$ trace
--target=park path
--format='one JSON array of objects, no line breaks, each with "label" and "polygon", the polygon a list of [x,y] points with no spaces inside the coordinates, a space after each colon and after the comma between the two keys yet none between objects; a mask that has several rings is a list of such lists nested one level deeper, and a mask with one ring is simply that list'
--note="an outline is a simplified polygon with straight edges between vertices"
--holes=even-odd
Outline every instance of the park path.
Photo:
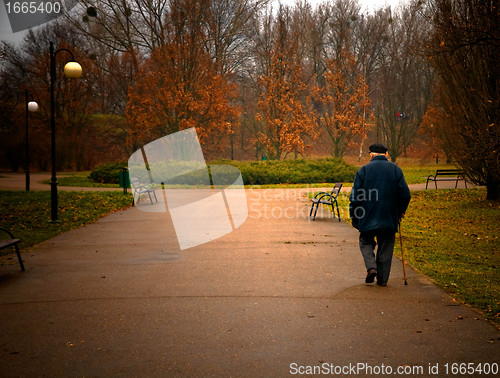
[{"label": "park path", "polygon": [[365,376],[368,368],[374,373],[403,371],[412,376],[442,376],[458,363],[500,363],[500,332],[475,311],[453,300],[425,277],[409,269],[407,286],[403,286],[401,262],[395,258],[388,288],[364,284],[365,272],[357,244],[358,233],[349,224],[332,219],[328,212],[321,212],[313,223],[307,216],[310,204],[299,189],[246,190],[249,212],[248,220],[236,231],[209,243],[180,251],[169,213],[146,213],[134,208],[108,215],[97,222],[60,235],[36,246],[23,254],[27,270],[21,273],[17,265],[0,266],[0,364],[3,377],[32,376],[209,377],[281,377],[322,367],[324,372],[341,371]]},{"label": "park path", "polygon": [[[0,173],[0,190],[23,190],[26,188],[25,173]],[[50,190],[50,184],[43,183],[43,181],[50,180],[52,174],[44,172],[39,173],[30,173],[30,190],[37,191]],[[58,190],[69,191],[115,191],[121,189],[115,188],[101,188],[79,187],[67,187],[58,185]],[[64,174],[58,173],[57,177],[65,176]]]},{"label": "park path", "polygon": [[[25,190],[25,173],[0,173],[0,190]],[[40,191],[41,190],[50,190],[50,185],[42,182],[50,179],[52,174],[41,172],[43,173],[32,173],[30,176],[30,190]],[[123,190],[116,188],[101,188],[79,187],[72,187],[58,186],[58,190],[73,191],[110,191]],[[438,188],[441,189],[454,188],[456,183],[448,181],[438,182]],[[422,190],[426,188],[426,184],[413,184],[409,186],[411,190]],[[464,184],[462,180],[458,184],[458,188],[464,188]],[[350,191],[350,187],[344,187],[342,191]],[[430,189],[434,188],[434,184],[432,181],[429,185]],[[58,173],[58,177],[64,176],[64,173]],[[314,188],[315,192],[320,188]],[[469,183],[469,187],[474,185]]]}]

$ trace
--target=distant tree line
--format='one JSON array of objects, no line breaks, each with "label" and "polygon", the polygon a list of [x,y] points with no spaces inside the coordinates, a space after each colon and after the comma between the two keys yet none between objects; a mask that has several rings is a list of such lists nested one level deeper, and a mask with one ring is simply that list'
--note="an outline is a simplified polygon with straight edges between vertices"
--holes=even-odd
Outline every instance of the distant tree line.
[{"label": "distant tree line", "polygon": [[471,179],[480,184],[488,184],[489,196],[498,198],[499,168],[498,129],[498,10],[494,1],[466,0],[414,0],[396,9],[383,8],[371,13],[363,13],[357,0],[330,0],[313,7],[304,0],[291,7],[267,0],[83,0],[68,14],[28,34],[21,46],[2,45],[0,104],[3,116],[0,120],[0,136],[10,139],[0,157],[1,166],[22,166],[23,103],[16,94],[27,88],[41,105],[41,112],[31,116],[33,145],[39,169],[46,169],[49,161],[48,98],[48,41],[72,50],[84,69],[84,76],[77,81],[66,80],[61,73],[65,58],[58,55],[57,108],[58,168],[89,168],[101,161],[122,159],[141,146],[161,136],[195,126],[207,157],[239,159],[280,159],[316,154],[330,154],[336,157],[362,155],[372,141],[386,142],[393,162],[413,148],[445,154],[466,169]]}]

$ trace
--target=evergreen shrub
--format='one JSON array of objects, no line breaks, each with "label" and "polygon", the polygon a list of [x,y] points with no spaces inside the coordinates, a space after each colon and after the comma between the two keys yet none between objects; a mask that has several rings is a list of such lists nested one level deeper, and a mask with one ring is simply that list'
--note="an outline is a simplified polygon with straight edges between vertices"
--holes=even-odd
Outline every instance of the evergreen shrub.
[{"label": "evergreen shrub", "polygon": [[239,161],[223,160],[217,161],[211,164],[224,164],[236,166],[241,172],[243,181],[246,185],[287,184],[303,184],[345,182],[353,182],[355,174],[358,168],[352,165],[345,163],[342,159],[328,158],[320,159],[305,159],[274,161]]},{"label": "evergreen shrub", "polygon": [[119,184],[119,175],[123,168],[127,168],[127,162],[116,162],[114,163],[107,163],[99,166],[92,171],[88,177],[92,180],[99,183]]}]

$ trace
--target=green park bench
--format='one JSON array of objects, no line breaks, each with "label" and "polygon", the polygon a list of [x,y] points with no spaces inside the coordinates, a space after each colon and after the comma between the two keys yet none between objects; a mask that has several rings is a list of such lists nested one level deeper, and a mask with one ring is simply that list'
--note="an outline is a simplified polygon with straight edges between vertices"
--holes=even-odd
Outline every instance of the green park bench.
[{"label": "green park bench", "polygon": [[16,239],[12,233],[8,230],[3,228],[0,228],[0,230],[9,235],[10,239],[4,239],[0,240],[0,251],[4,249],[6,249],[10,247],[14,247],[14,249],[17,255],[22,272],[26,270],[25,269],[20,253],[19,249],[18,244],[20,241],[20,239]]}]

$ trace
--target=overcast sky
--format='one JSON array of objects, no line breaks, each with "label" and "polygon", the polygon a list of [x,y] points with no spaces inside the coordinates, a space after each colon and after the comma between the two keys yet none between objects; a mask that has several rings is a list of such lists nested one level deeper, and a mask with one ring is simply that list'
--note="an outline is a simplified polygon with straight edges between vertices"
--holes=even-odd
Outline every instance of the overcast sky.
[{"label": "overcast sky", "polygon": [[[3,1],[0,1],[0,40],[6,40],[12,42],[16,42],[21,41],[25,34],[25,32],[12,33],[7,15]],[[367,11],[370,12],[377,9],[387,6],[396,7],[400,2],[405,0],[358,0],[362,8],[363,12]],[[284,4],[291,5],[295,4],[296,0],[274,0],[276,3],[280,2]],[[308,0],[313,6],[317,4],[326,1],[324,0]]]},{"label": "overcast sky", "polygon": [[[400,2],[405,2],[405,0],[357,0],[361,6],[363,14],[365,11],[372,12],[373,10],[388,6],[394,7],[398,6]],[[298,0],[274,0],[275,3],[280,3],[288,5],[294,5]],[[314,6],[321,3],[325,2],[327,0],[308,0],[308,2]]]}]

